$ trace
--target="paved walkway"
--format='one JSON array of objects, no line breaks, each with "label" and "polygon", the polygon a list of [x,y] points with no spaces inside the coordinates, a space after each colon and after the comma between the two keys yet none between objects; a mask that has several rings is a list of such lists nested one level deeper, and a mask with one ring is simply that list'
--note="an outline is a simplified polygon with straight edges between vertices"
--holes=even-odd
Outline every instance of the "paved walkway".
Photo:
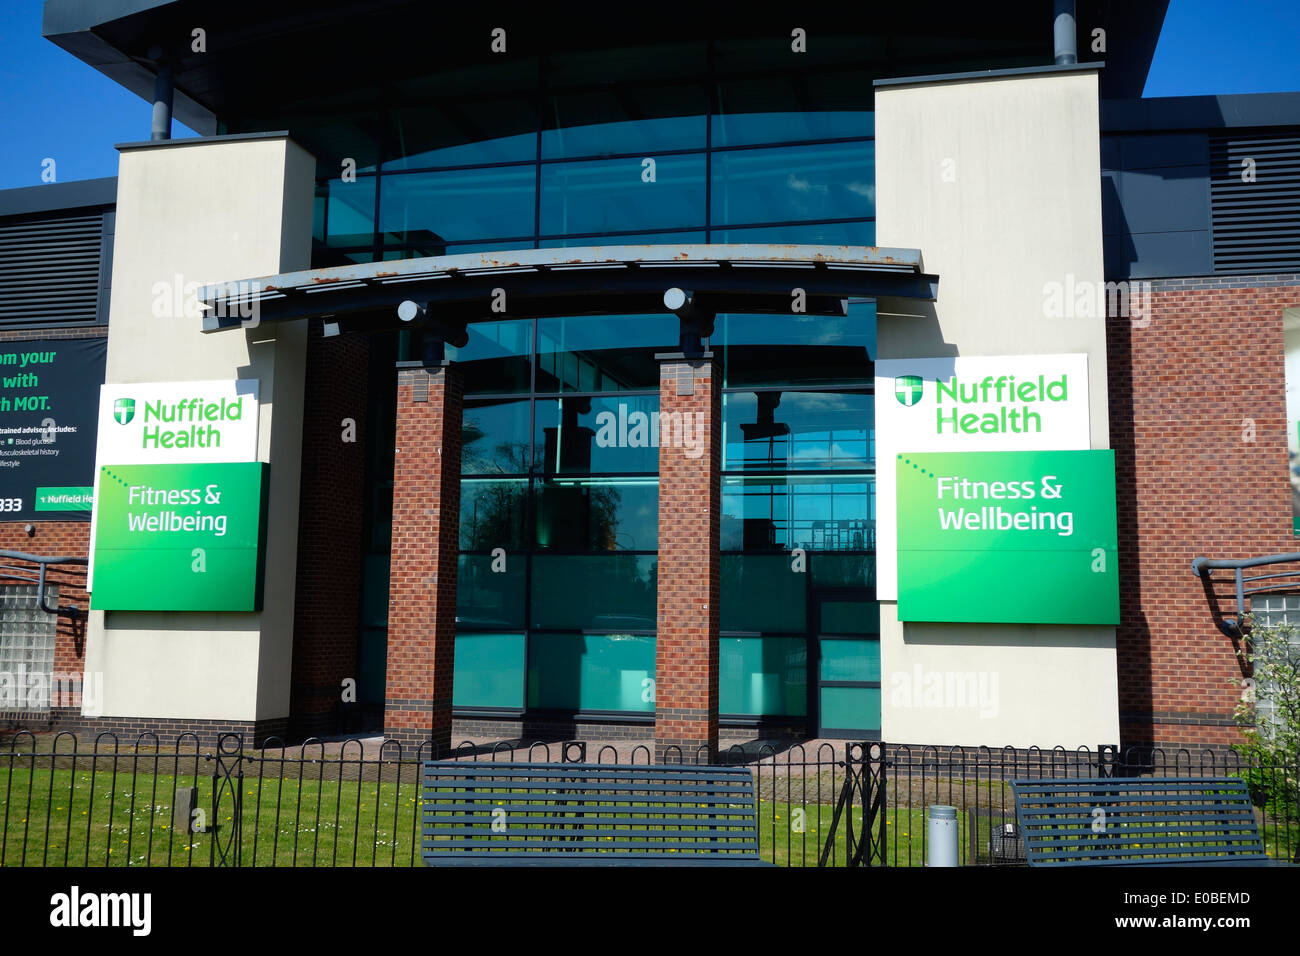
[{"label": "paved walkway", "polygon": [[[759,763],[779,766],[809,763],[829,764],[844,758],[846,741],[822,739],[798,741],[754,738],[750,739],[725,739],[719,743],[727,762]],[[409,745],[383,744],[382,736],[355,736],[323,738],[298,745],[262,750],[263,759],[274,759],[282,754],[288,759],[303,756],[309,759],[321,756],[344,759],[397,759],[399,752],[404,759],[416,758],[416,750]],[[454,756],[480,759],[557,761],[561,759],[566,745],[564,741],[552,740],[539,742],[479,737],[453,740]],[[653,763],[653,743],[649,741],[621,740],[587,740],[585,758],[586,762],[619,763]],[[573,749],[569,759],[582,761],[580,751]],[[736,756],[737,750],[746,754],[743,760]],[[686,754],[687,760],[693,760],[694,754]]]}]

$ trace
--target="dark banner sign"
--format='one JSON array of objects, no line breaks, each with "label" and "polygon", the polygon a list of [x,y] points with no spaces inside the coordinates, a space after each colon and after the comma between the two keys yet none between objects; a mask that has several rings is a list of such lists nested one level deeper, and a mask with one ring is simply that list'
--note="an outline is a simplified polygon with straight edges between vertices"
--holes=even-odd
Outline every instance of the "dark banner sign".
[{"label": "dark banner sign", "polygon": [[91,515],[99,392],[105,376],[106,337],[0,342],[0,520],[89,520]]}]

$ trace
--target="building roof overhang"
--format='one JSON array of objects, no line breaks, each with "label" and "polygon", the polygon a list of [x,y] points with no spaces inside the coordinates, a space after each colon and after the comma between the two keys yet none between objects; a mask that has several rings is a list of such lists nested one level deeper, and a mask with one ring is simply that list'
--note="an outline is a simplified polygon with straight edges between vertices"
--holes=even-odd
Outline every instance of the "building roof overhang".
[{"label": "building roof overhang", "polygon": [[[443,71],[495,69],[501,59],[488,45],[462,41],[509,25],[512,57],[682,42],[681,23],[690,22],[690,36],[765,39],[789,35],[786,12],[753,7],[741,18],[725,5],[662,4],[631,33],[595,4],[581,4],[561,18],[548,5],[518,5],[503,24],[497,8],[480,5],[439,5],[413,0],[276,0],[46,0],[42,23],[43,36],[147,101],[152,101],[160,61],[169,65],[174,83],[174,117],[204,136],[219,132],[219,119],[229,131],[252,131],[291,125],[305,147],[321,155],[350,155],[333,136],[321,142],[306,141],[290,118],[335,99],[342,114],[360,104],[370,112],[405,78]],[[948,4],[939,16],[921,16],[908,5],[828,5],[800,10],[800,25],[811,37],[870,36],[874,41],[861,50],[861,62],[876,76],[931,74],[946,62],[980,68],[1051,63],[1053,32],[1041,0],[1005,0],[997,4]],[[1134,3],[1076,0],[1079,43],[1084,49],[1094,29],[1124,41],[1111,43],[1101,81],[1102,97],[1140,97],[1167,6],[1167,0]],[[203,28],[207,43],[195,50],[194,29]]]},{"label": "building roof overhang", "polygon": [[780,244],[697,244],[693,245],[602,246],[488,252],[324,268],[210,284],[199,290],[204,332],[320,316],[326,318],[326,333],[385,331],[410,327],[397,314],[403,301],[415,302],[422,312],[450,326],[483,321],[563,315],[666,313],[665,292],[673,287],[688,291],[696,308],[709,312],[844,315],[850,298],[898,297],[935,301],[939,276],[925,272],[920,249]]}]

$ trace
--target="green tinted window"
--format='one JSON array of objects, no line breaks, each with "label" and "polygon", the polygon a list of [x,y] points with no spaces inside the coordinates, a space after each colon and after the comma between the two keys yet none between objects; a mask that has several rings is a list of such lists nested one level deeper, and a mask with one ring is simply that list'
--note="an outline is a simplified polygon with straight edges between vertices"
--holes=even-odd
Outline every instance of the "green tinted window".
[{"label": "green tinted window", "polygon": [[812,582],[815,587],[875,587],[876,559],[874,555],[819,554],[810,556]]},{"label": "green tinted window", "polygon": [[779,243],[829,245],[875,246],[876,224],[870,219],[849,222],[794,224],[771,226],[727,227],[711,230],[712,242],[717,243]]},{"label": "green tinted window", "polygon": [[462,475],[511,474],[524,474],[528,473],[530,412],[530,402],[522,400],[467,401],[463,411],[462,434]]},{"label": "green tinted window", "polygon": [[678,154],[653,157],[545,164],[541,172],[541,233],[547,235],[672,230],[702,227],[704,218],[705,164],[704,154]]},{"label": "green tinted window", "polygon": [[654,712],[655,638],[647,636],[570,634],[535,634],[530,638],[528,674],[528,707],[543,709]]},{"label": "green tinted window", "polygon": [[872,217],[875,213],[874,143],[860,142],[741,150],[716,153],[712,161],[711,221],[715,226],[807,220]]},{"label": "green tinted window", "polygon": [[879,603],[872,601],[824,600],[820,603],[820,632],[824,634],[880,634],[880,616]]},{"label": "green tinted window", "polygon": [[347,182],[338,179],[328,181],[324,230],[327,241],[331,246],[370,245],[374,242],[376,178],[363,176]]},{"label": "green tinted window", "polygon": [[880,661],[880,645],[878,640],[865,640],[848,639],[844,640],[820,640],[820,678],[825,681],[850,681],[879,682],[881,678]]},{"label": "green tinted window", "polygon": [[460,549],[465,550],[490,550],[496,548],[515,550],[523,548],[526,542],[525,528],[528,484],[526,479],[464,479],[460,484]]},{"label": "green tinted window", "polygon": [[754,80],[719,83],[719,99],[721,107],[739,110],[747,101],[769,108],[784,98],[791,108],[790,112],[734,112],[729,115],[712,116],[712,134],[714,146],[721,147],[786,141],[865,137],[874,134],[874,113],[860,110],[805,112],[796,105],[797,98],[787,77],[773,77]]},{"label": "green tinted window", "polygon": [[469,339],[464,348],[446,347],[446,357],[457,364],[463,375],[466,394],[527,392],[530,387],[530,369],[532,349],[532,320],[513,320],[498,322],[478,322],[469,324],[467,328]]},{"label": "green tinted window", "polygon": [[657,556],[616,554],[595,556],[537,556],[533,558],[532,607],[531,626],[539,628],[570,629],[654,629],[656,625]]},{"label": "green tinted window", "polygon": [[859,385],[872,380],[876,347],[876,313],[874,303],[850,303],[848,316],[721,314],[717,318],[711,346],[723,355],[727,387],[742,387],[746,385],[849,384]]},{"label": "green tinted window", "polygon": [[849,469],[872,468],[875,454],[874,395],[868,392],[789,391],[731,392],[724,394],[724,470]]},{"label": "green tinted window", "polygon": [[390,557],[386,552],[382,554],[367,554],[363,556],[363,578],[362,623],[367,626],[382,627],[387,626],[388,616],[388,604]]},{"label": "green tinted window", "polygon": [[[707,241],[705,231],[672,231],[668,232],[637,233],[620,235],[610,240],[620,245],[666,245],[702,244]],[[588,237],[552,237],[539,240],[539,248],[570,248],[597,245],[602,244],[601,240]],[[674,332],[674,345],[677,339]]]},{"label": "green tinted window", "polygon": [[671,86],[635,86],[562,93],[551,97],[546,112],[549,128],[542,132],[542,155],[544,159],[637,153],[652,155],[659,150],[702,149],[706,144],[706,92],[703,87],[679,84]]},{"label": "green tinted window", "polygon": [[[536,153],[536,104],[526,96],[509,96],[481,100],[451,99],[442,100],[433,98],[417,107],[393,110],[391,120],[402,155],[384,164],[384,170],[418,169],[424,167],[484,164],[534,160]],[[480,138],[483,129],[513,132],[488,139]],[[466,124],[464,118],[467,113],[475,117],[474,124]],[[426,94],[436,96],[438,89],[428,89]],[[414,97],[407,93],[403,98],[408,102]]]},{"label": "green tinted window", "polygon": [[531,236],[534,231],[535,169],[532,165],[438,172],[389,174],[382,177],[378,229],[393,241],[435,245],[448,242]]},{"label": "green tinted window", "polygon": [[538,325],[537,392],[579,391],[586,392],[658,388],[659,364],[653,353],[673,349],[678,343],[678,321],[672,314],[560,317],[540,319]]},{"label": "green tinted window", "polygon": [[846,474],[824,477],[724,477],[722,484],[721,546],[723,550],[786,550],[796,548],[815,551],[874,550],[874,477]]},{"label": "green tinted window", "polygon": [[724,638],[720,639],[719,711],[727,714],[804,716],[807,709],[807,674],[806,641],[801,638],[770,638]]},{"label": "green tinted window", "polygon": [[386,677],[387,639],[387,628],[363,628],[359,634],[360,644],[359,651],[357,697],[361,703],[383,703],[385,698]]},{"label": "green tinted window", "polygon": [[[527,558],[509,554],[495,558],[489,555],[460,555],[458,559],[457,610],[457,622],[464,626],[505,628],[517,628],[525,626],[525,581],[527,570]],[[504,561],[505,570],[493,570],[494,563],[500,568]]]},{"label": "green tinted window", "polygon": [[655,478],[581,479],[555,478],[534,483],[536,508],[536,546],[540,549],[553,549],[559,551],[655,551],[658,546],[658,486]]},{"label": "green tinted window", "polygon": [[459,707],[521,707],[523,702],[524,678],[525,638],[523,634],[458,634],[455,639],[455,652],[453,705]]},{"label": "green tinted window", "polygon": [[792,559],[787,555],[722,555],[721,560],[720,616],[722,631],[784,632],[804,632],[807,628],[806,593],[806,575],[792,570]]},{"label": "green tinted window", "polygon": [[823,728],[841,730],[865,731],[869,730],[878,731],[881,723],[880,716],[881,692],[879,688],[856,688],[833,687],[822,689],[820,693],[821,705],[821,724]]},{"label": "green tinted window", "polygon": [[534,451],[536,466],[543,474],[622,473],[654,473],[658,471],[659,449],[659,395],[633,395],[566,398],[536,401]]}]

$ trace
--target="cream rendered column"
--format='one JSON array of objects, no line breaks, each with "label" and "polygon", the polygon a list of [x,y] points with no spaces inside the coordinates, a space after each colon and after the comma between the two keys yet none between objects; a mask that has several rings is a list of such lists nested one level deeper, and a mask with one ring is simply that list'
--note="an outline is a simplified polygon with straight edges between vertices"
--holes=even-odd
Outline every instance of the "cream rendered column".
[{"label": "cream rendered column", "polygon": [[[200,283],[265,276],[310,267],[315,159],[281,133],[197,138],[119,146],[120,153],[106,381],[112,383],[256,378],[260,383],[259,460],[270,463],[263,609],[260,613],[92,612],[88,628],[85,671],[103,673],[103,718],[137,718],[104,724],[153,727],[164,720],[167,731],[189,727],[214,731],[232,728],[256,734],[281,731],[289,710],[304,387],[305,321],[203,334],[192,290]],[[180,314],[156,304],[164,289],[188,291]]]},{"label": "cream rendered column", "polygon": [[[1105,318],[1051,318],[1044,306],[1047,283],[1073,288],[1103,280],[1098,85],[1095,67],[1075,66],[881,82],[875,91],[877,244],[921,249],[927,270],[941,276],[937,303],[881,299],[877,343],[880,358],[1078,353],[1088,354],[1091,447],[1109,448]],[[1115,628],[1105,627],[899,623],[894,601],[881,606],[882,737],[896,743],[1076,746],[1119,742]],[[919,667],[923,683],[933,675],[959,682],[975,675],[996,691],[989,706],[959,709],[899,703],[915,686]],[[1049,602],[1050,594],[1026,597]]]}]

